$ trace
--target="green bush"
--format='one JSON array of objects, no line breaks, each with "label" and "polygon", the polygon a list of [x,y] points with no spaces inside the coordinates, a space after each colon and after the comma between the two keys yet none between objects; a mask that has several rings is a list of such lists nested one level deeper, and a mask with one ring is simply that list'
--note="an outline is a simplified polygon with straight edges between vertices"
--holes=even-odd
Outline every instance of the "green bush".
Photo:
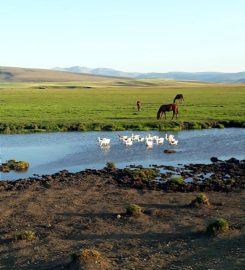
[{"label": "green bush", "polygon": [[159,175],[159,171],[155,170],[157,169],[146,168],[142,168],[140,169],[136,169],[132,171],[132,176],[134,180],[138,181],[147,182],[154,179]]},{"label": "green bush", "polygon": [[115,163],[111,162],[107,162],[106,165],[106,169],[111,170],[115,170],[116,168],[116,167]]},{"label": "green bush", "polygon": [[174,184],[181,185],[185,183],[183,177],[178,175],[175,175],[174,177],[173,175],[169,181],[170,183]]},{"label": "green bush", "polygon": [[34,232],[30,230],[24,230],[22,231],[18,231],[14,233],[14,239],[17,240],[24,240],[31,241],[35,239],[36,237]]},{"label": "green bush", "polygon": [[18,171],[23,171],[28,169],[29,165],[30,164],[26,161],[18,161],[20,162],[16,162],[15,166],[15,170]]},{"label": "green bush", "polygon": [[199,207],[198,208],[204,205],[210,205],[209,199],[208,198],[206,194],[203,193],[199,193],[201,194],[198,194],[194,200],[192,201],[190,205],[195,207]]},{"label": "green bush", "polygon": [[26,161],[21,161],[11,160],[7,160],[9,161],[5,161],[7,162],[0,165],[0,171],[7,172],[9,172],[11,170],[20,171],[24,171],[28,169],[29,165],[30,164]]},{"label": "green bush", "polygon": [[135,204],[129,204],[126,208],[126,214],[130,216],[139,217],[143,212],[142,208],[139,206]]},{"label": "green bush", "polygon": [[229,224],[225,219],[221,218],[219,218],[212,222],[207,226],[207,233],[214,235],[215,235],[226,232],[229,230]]}]

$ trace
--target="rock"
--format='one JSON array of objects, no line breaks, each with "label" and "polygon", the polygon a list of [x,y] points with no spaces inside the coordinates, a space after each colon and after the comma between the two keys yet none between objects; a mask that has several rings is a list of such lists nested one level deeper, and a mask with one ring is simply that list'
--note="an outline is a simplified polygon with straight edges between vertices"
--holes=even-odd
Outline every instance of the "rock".
[{"label": "rock", "polygon": [[164,153],[169,154],[176,153],[176,151],[172,149],[166,149],[165,148]]},{"label": "rock", "polygon": [[230,163],[232,163],[239,164],[239,160],[235,158],[231,158],[225,162]]},{"label": "rock", "polygon": [[210,158],[211,162],[215,163],[219,161],[220,160],[216,157],[212,157]]}]

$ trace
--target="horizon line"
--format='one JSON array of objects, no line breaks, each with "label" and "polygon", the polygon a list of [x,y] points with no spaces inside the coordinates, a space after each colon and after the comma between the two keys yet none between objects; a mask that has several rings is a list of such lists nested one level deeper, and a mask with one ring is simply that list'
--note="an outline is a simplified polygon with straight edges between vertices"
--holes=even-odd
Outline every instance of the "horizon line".
[{"label": "horizon line", "polygon": [[[48,67],[42,67],[24,66],[0,66],[0,68],[4,68],[2,67],[9,68],[14,68],[33,69],[38,69],[53,70],[60,71],[55,69],[58,68],[64,68],[62,69],[76,67],[92,69],[108,69],[121,72],[128,73],[137,73],[141,74],[156,73],[240,73],[245,72],[245,68],[244,70],[236,71],[206,71],[208,70],[202,71],[185,71],[181,70],[163,71],[146,71],[142,72],[136,71],[127,71],[115,68],[109,67],[91,67],[87,66],[71,65],[72,66],[60,67],[62,66]],[[81,73],[79,72],[72,72],[75,73]],[[63,71],[66,72],[68,71]]]}]

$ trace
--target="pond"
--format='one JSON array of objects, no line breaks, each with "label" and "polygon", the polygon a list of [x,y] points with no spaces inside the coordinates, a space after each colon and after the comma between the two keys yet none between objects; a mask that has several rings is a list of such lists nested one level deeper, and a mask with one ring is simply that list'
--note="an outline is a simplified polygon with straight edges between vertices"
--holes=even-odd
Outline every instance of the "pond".
[{"label": "pond", "polygon": [[[161,136],[165,136],[165,134],[174,134],[175,138],[179,141],[178,145],[170,145],[166,142],[162,145],[154,145],[152,149],[148,149],[144,143],[140,142],[136,142],[131,146],[124,145],[119,139],[119,135],[131,135],[132,131],[116,132],[81,132],[59,133],[45,133],[18,135],[0,135],[1,151],[1,162],[11,159],[21,160],[25,160],[29,162],[30,166],[27,172],[18,173],[12,171],[8,173],[1,173],[1,180],[11,180],[33,176],[33,174],[51,174],[66,169],[72,172],[80,171],[87,168],[92,169],[99,169],[104,167],[107,162],[113,162],[120,168],[130,165],[142,165],[147,167],[152,164],[163,165],[171,165],[176,166],[181,164],[198,163],[210,163],[210,157],[214,156],[220,159],[228,159],[232,157],[243,159],[245,158],[245,129],[237,128],[211,129],[174,132],[134,132],[134,134],[138,134],[143,137],[149,134]],[[97,137],[106,137],[111,139],[110,148],[101,149],[97,141]],[[171,154],[166,154],[162,151],[166,149],[175,149],[177,153]]]}]

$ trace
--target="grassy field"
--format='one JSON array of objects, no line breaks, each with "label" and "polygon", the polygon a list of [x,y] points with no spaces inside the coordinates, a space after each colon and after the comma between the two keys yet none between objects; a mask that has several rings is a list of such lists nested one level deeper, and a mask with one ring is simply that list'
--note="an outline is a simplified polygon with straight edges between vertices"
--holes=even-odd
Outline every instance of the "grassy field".
[{"label": "grassy field", "polygon": [[[0,133],[17,133],[47,131],[90,130],[119,130],[130,129],[134,130],[165,129],[202,128],[208,127],[239,126],[245,127],[245,85],[201,84],[203,83],[147,80],[107,79],[102,80],[85,80],[81,82],[37,83],[26,82],[18,83],[0,83]],[[156,120],[156,114],[160,105],[166,103],[172,103],[174,96],[179,93],[183,93],[185,102],[179,105],[179,119],[171,122],[172,112],[167,113],[167,120]],[[141,100],[143,107],[141,112],[136,111],[136,100]],[[183,123],[188,121],[188,125]]]}]

